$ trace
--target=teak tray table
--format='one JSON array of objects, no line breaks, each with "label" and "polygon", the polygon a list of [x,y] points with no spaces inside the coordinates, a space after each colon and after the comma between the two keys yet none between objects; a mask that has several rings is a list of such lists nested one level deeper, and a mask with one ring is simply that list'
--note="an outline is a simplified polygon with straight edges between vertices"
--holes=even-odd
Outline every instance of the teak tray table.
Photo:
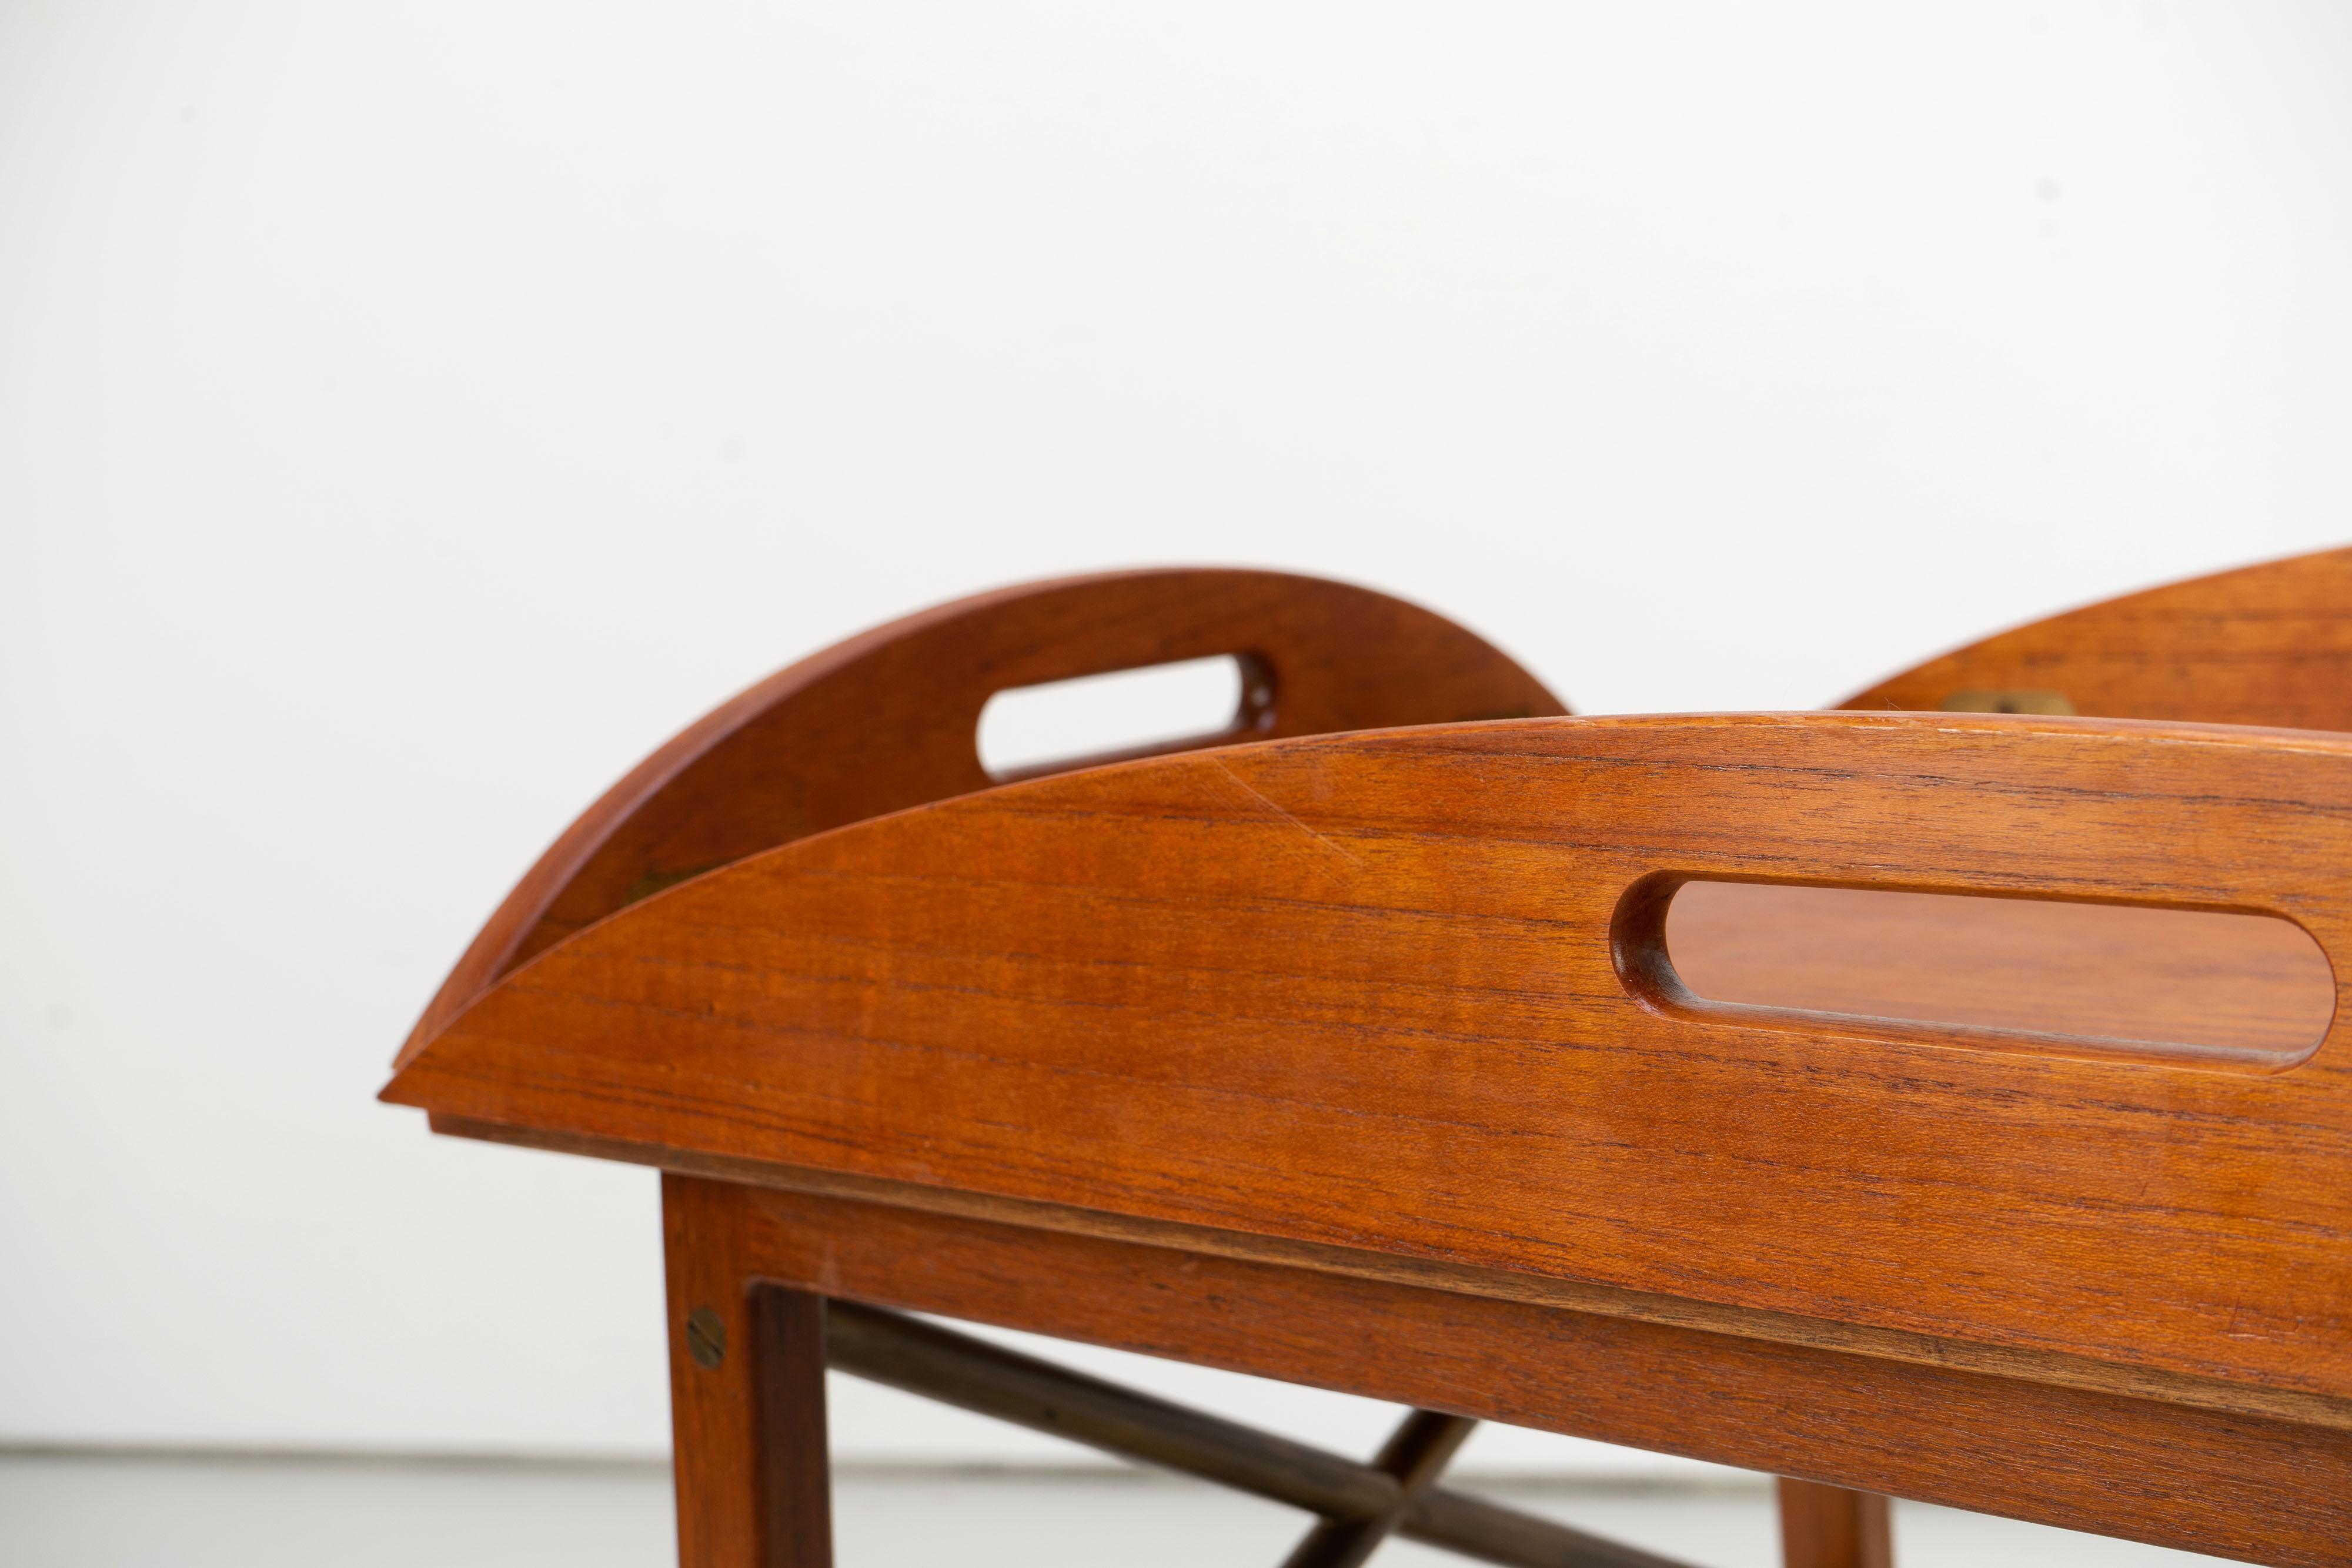
[{"label": "teak tray table", "polygon": [[[1417,607],[1336,583],[1255,571],[1149,570],[1021,587],[929,611],[817,654],[726,704],[651,756],[568,830],[496,912],[418,1023],[383,1098],[427,1110],[437,1132],[658,1166],[663,1176],[681,1560],[691,1568],[807,1568],[831,1561],[823,1370],[842,1368],[1293,1503],[1318,1516],[1292,1564],[1358,1563],[1395,1531],[1498,1563],[1633,1566],[1662,1561],[1444,1488],[1438,1473],[1475,1419],[1496,1419],[1777,1473],[1790,1568],[1887,1563],[1887,1494],[2275,1564],[2352,1563],[2352,1101],[2336,977],[2352,946],[2352,551],[2335,551],[2138,594],[1988,640],[1821,713],[1579,718],[1491,645]],[[1241,661],[1245,695],[1230,728],[1158,752],[992,781],[973,747],[981,706],[999,690],[1219,653]],[[1003,1325],[1393,1400],[1414,1410],[1369,1464],[1251,1431],[901,1315],[908,1310]]]}]

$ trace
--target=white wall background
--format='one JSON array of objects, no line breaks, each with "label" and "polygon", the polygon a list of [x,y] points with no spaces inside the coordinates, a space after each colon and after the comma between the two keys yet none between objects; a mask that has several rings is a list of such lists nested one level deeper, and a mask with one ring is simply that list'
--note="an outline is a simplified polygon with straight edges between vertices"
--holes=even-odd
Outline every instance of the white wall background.
[{"label": "white wall background", "polygon": [[[1586,710],[1817,705],[1941,647],[2080,600],[2352,536],[2352,10],[2336,3],[1547,5],[934,4],[0,4],[0,1438],[651,1453],[667,1441],[653,1176],[426,1136],[420,1118],[372,1103],[396,1041],[475,926],[555,830],[653,743],[761,673],[876,620],[1003,580],[1113,564],[1203,559],[1305,568],[1406,592],[1491,633]],[[1037,1454],[1048,1447],[888,1396],[845,1394],[840,1443],[853,1456]],[[1360,1447],[1378,1420],[1352,1402],[1171,1373],[1168,1385]],[[1489,1463],[1598,1463],[1570,1444],[1495,1436]]]}]

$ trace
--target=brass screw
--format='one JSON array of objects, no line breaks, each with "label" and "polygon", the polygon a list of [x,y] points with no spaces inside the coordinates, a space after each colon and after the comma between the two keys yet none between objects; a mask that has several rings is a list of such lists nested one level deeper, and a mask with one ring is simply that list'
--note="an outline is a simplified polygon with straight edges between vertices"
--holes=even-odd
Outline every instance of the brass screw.
[{"label": "brass screw", "polygon": [[696,1307],[688,1315],[686,1326],[686,1340],[690,1355],[696,1364],[707,1369],[718,1367],[724,1359],[727,1336],[724,1322],[714,1311],[707,1307]]}]

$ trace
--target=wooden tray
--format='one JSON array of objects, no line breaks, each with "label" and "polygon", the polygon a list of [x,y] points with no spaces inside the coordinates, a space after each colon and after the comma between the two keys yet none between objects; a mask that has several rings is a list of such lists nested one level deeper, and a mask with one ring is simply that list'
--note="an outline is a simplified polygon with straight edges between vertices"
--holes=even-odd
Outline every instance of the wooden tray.
[{"label": "wooden tray", "polygon": [[[660,1166],[666,1176],[683,1559],[693,1565],[823,1563],[823,1298],[1001,1323],[1394,1399],[1428,1413],[1333,1495],[1295,1563],[1356,1562],[1392,1529],[1507,1562],[1643,1563],[1624,1549],[1453,1518],[1434,1478],[1470,1417],[1500,1419],[1781,1473],[1791,1563],[1884,1562],[1887,1492],[2265,1563],[2352,1563],[2352,1092],[2335,983],[2352,935],[2352,550],[2160,589],[2004,634],[1896,676],[1830,713],[1577,718],[1500,652],[1423,610],[1343,585],[1245,570],[1140,572],[1017,588],[898,622],[784,671],[683,732],[575,822],[500,907],[421,1020],[383,1098],[430,1111],[435,1130]],[[1173,749],[992,786],[972,748],[981,704],[1006,687],[1221,653],[1243,659],[1247,695],[1231,727]],[[920,1386],[904,1322],[841,1307],[834,1339]]]}]

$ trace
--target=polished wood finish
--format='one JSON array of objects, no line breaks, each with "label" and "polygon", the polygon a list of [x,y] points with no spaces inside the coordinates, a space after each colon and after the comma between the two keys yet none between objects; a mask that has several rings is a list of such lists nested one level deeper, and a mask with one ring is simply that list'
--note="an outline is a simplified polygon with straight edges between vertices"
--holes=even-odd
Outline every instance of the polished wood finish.
[{"label": "polished wood finish", "polygon": [[[666,746],[571,830],[503,906],[418,1024],[384,1098],[429,1109],[436,1130],[664,1166],[683,1554],[695,1568],[824,1562],[820,1294],[958,1315],[1349,1389],[1424,1407],[1388,1485],[1482,1416],[1781,1471],[1791,1568],[1885,1561],[1885,1492],[2272,1563],[2351,1563],[2352,1119],[2334,982],[2351,928],[2352,737],[2006,714],[2341,723],[2348,551],[2141,594],[1992,640],[1864,693],[1853,706],[1985,711],[1496,722],[1564,710],[1507,657],[1423,612],[1356,590],[1258,572],[1129,573],[1005,591],[912,618],[784,671]],[[995,689],[1224,652],[1254,677],[1234,730],[1168,747],[1268,740],[989,789],[973,745],[979,706]],[[1539,1522],[1432,1487],[1385,1511],[1397,1529],[1507,1562],[1647,1563],[1588,1537],[1570,1558]],[[1366,1532],[1322,1528],[1309,1545],[1339,1561]]]},{"label": "polished wood finish", "polygon": [[[778,1568],[763,1542],[762,1519],[769,1490],[761,1450],[761,1346],[751,1307],[751,1275],[740,1265],[746,1253],[740,1208],[678,1202],[679,1178],[665,1176],[663,1204],[675,1479],[682,1568]],[[717,1320],[724,1353],[714,1362],[695,1354],[693,1322],[698,1312]],[[791,1568],[830,1568],[823,1558]]]},{"label": "polished wood finish", "polygon": [[1865,1327],[1823,1319],[1727,1308],[1693,1299],[1453,1263],[1370,1249],[1307,1242],[929,1186],[434,1115],[429,1121],[436,1133],[618,1162],[643,1164],[712,1181],[876,1204],[919,1213],[1141,1244],[1206,1256],[1517,1302],[1896,1362],[1982,1373],[1999,1377],[2331,1429],[2352,1430],[2352,1402],[2217,1378],[2196,1377],[2113,1361]]},{"label": "polished wood finish", "polygon": [[[1412,604],[1343,584],[1263,571],[1188,569],[1112,573],[1018,586],[927,610],[814,654],[730,700],[656,750],[583,814],[534,865],[464,954],[403,1048],[403,1063],[492,982],[573,931],[719,864],[854,821],[988,787],[975,734],[982,706],[998,690],[1193,657],[1235,653],[1252,678],[1235,724],[1263,737],[1567,711],[1535,678],[1475,636]],[[730,1255],[724,1236],[681,1237],[673,1224],[668,1236],[673,1399],[682,1560],[690,1564],[814,1564],[831,1561],[824,1501],[822,1380],[810,1405],[808,1355],[784,1353],[782,1382],[759,1386],[749,1354],[703,1368],[688,1354],[686,1322],[704,1299],[740,1347],[753,1322],[740,1289],[709,1279],[712,1263]],[[783,1536],[762,1537],[761,1511],[796,1522]],[[762,1415],[783,1457],[762,1460]],[[790,1325],[767,1317],[766,1340]],[[814,1424],[793,1427],[795,1406]]]},{"label": "polished wood finish", "polygon": [[1747,1468],[2273,1564],[2342,1564],[2352,1557],[2352,1431],[1990,1374],[1770,1341],[1441,1288],[1339,1275],[1311,1267],[1215,1255],[1183,1245],[1119,1240],[847,1198],[670,1177],[665,1194],[679,1225],[711,1235],[736,1273],[902,1310],[922,1311]]},{"label": "polished wood finish", "polygon": [[1883,1496],[1780,1478],[1777,1493],[1785,1568],[1892,1568],[1893,1555],[1890,1507]]},{"label": "polished wood finish", "polygon": [[2192,910],[1742,883],[1691,882],[1677,893],[1664,934],[1675,974],[1693,993],[1717,1001],[2070,1036],[2072,1051],[2138,1052],[2168,1043],[2226,1054],[2254,1069],[2278,1069],[2303,1061],[2322,1040],[2336,1009],[2336,983],[2326,957],[2302,928],[2284,920]]},{"label": "polished wood finish", "polygon": [[404,1062],[494,980],[543,950],[648,894],[812,832],[989,787],[975,745],[980,713],[989,696],[1003,689],[1197,657],[1240,654],[1254,676],[1242,707],[1246,731],[1196,738],[1186,745],[1567,711],[1537,680],[1478,637],[1417,606],[1349,585],[1266,571],[1189,569],[1114,573],[1023,585],[937,607],[839,643],[774,674],[715,709],[653,753],[573,823],[526,875],[470,946],[410,1036]]},{"label": "polished wood finish", "polygon": [[[2069,714],[2352,730],[2352,550],[2334,549],[2212,575],[2108,601],[1994,636],[1908,670],[1848,699],[1843,707]],[[1819,906],[1775,912],[1751,904],[1735,926],[1718,907],[1715,931],[1694,934],[1728,961],[1707,994],[1728,996],[1766,984],[1782,992],[1817,961],[1811,956],[1841,941],[1938,952],[1978,933],[1930,929],[1922,911],[1902,930],[1862,915],[1823,930]],[[2202,944],[2179,943],[2165,953],[2174,975],[2219,971],[2242,976],[2309,964],[2308,956],[2262,949],[2261,933],[2215,929]],[[2161,976],[2094,1026],[2124,1037],[2179,1039],[2211,1019],[2182,1009],[2176,982]],[[1890,1005],[1848,963],[1805,977],[1822,1009],[1923,1017],[1920,1006]],[[2080,1000],[2089,988],[2042,986],[2032,997],[1973,995],[1969,1010],[1955,1010],[1948,986],[1923,1015],[1958,1019],[2023,1002],[2047,1015],[2053,1001]],[[2053,909],[2046,952],[2065,962],[2099,957],[2105,933]],[[2275,1007],[2252,1031],[2301,1035],[2302,1019]],[[2101,1001],[2129,990],[2143,977],[2104,965]],[[1899,982],[1914,1000],[1930,977],[1906,967]],[[2250,1038],[2242,1019],[2219,1020],[2231,1039]],[[1985,965],[1979,975],[2013,973],[2013,967]]]},{"label": "polished wood finish", "polygon": [[750,1316],[756,1333],[758,1395],[757,1436],[761,1480],[761,1539],[763,1568],[831,1568],[833,1558],[825,1372],[828,1364],[826,1305],[822,1296],[760,1284],[750,1289]]},{"label": "polished wood finish", "polygon": [[646,901],[519,971],[414,1057],[385,1097],[458,1116],[1240,1229],[2342,1397],[2352,1396],[2342,1260],[2352,1226],[2352,1086],[2327,1050],[2287,1073],[2184,1051],[2073,1051],[2065,1042],[1979,1029],[1730,1019],[1664,985],[1642,941],[1643,906],[1679,876],[1801,876],[1826,883],[2243,908],[2294,918],[2332,954],[2352,942],[2352,906],[2332,868],[2352,863],[2352,738],[2038,717],[1818,715],[1496,723],[1313,739],[1135,763],[985,791],[789,845]]},{"label": "polished wood finish", "polygon": [[2056,696],[2074,714],[2352,731],[2352,549],[2335,549],[2192,580],[2095,604],[1986,639],[1885,680],[1840,705],[1850,709],[1943,709],[1964,698],[2021,694],[2044,708]]}]

